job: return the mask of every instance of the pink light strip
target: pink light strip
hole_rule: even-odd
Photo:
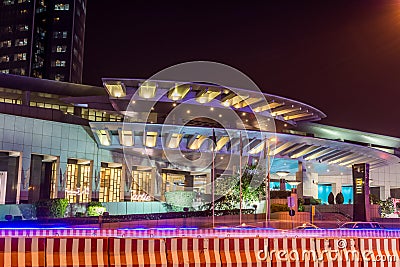
[[[0,229],[0,237],[69,237],[118,237],[141,238],[159,238],[182,237],[196,237],[200,238],[207,237],[218,237],[222,238],[229,237],[252,237],[295,238],[301,238],[305,237],[312,238],[335,237],[357,238],[370,238],[374,237],[385,238],[400,238],[400,230],[361,230],[333,229],[299,230],[282,230],[260,229],[236,229],[232,228],[222,229],[181,229],[177,228],[167,229],[159,229],[155,228],[149,229],[106,229],[86,228],[88,229],[76,228],[44,229]]]

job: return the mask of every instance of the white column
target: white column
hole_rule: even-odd
[[[390,185],[385,183],[385,185],[384,186],[380,186],[380,198],[381,200],[385,200],[390,197]]]
[[[315,198],[316,200],[318,197],[318,173],[315,173],[305,172],[303,178],[303,195],[306,196],[311,196]]]

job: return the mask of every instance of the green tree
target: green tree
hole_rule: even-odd
[[[330,192],[330,194],[328,196],[328,203],[332,205],[333,203],[334,205],[334,196],[332,192]]]
[[[243,203],[250,204],[253,202],[257,201],[261,198],[265,197],[265,185],[264,181],[265,173],[264,171],[259,169],[254,165],[250,165],[243,168],[242,177],[242,197]],[[222,196],[221,198],[215,201],[215,208],[218,210],[225,210],[234,209],[240,202],[240,186],[239,173],[234,176],[225,178],[225,179],[216,183],[216,195]],[[213,206],[209,205],[205,208],[209,209]]]
[[[344,197],[342,193],[343,192],[339,192],[336,196],[335,201],[336,199],[336,204],[343,204],[344,202]]]

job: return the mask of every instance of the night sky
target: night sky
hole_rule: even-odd
[[[400,0],[392,1],[379,0],[347,1],[280,1],[261,3],[236,4],[231,1],[214,3],[205,1],[188,1],[184,4],[174,4],[170,1],[163,1],[159,4],[133,1],[88,1],[85,47],[84,84],[101,85],[101,77],[147,78],[166,67],[187,61],[206,60],[227,64],[245,73],[265,92],[283,96],[309,104],[326,113],[328,117],[320,122],[325,124],[400,137]]]

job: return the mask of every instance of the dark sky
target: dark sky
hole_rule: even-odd
[[[152,4],[147,1],[88,1],[85,48],[84,83],[100,85],[102,77],[147,78],[164,68],[187,61],[202,60],[218,61],[236,68],[248,75],[265,92],[279,95],[305,102],[319,109],[329,115],[321,123],[400,137],[400,1],[373,0],[351,1],[320,1],[280,1],[261,3],[250,1],[241,4],[231,1],[214,3],[205,1],[188,1],[184,4],[173,4],[171,0]]]

